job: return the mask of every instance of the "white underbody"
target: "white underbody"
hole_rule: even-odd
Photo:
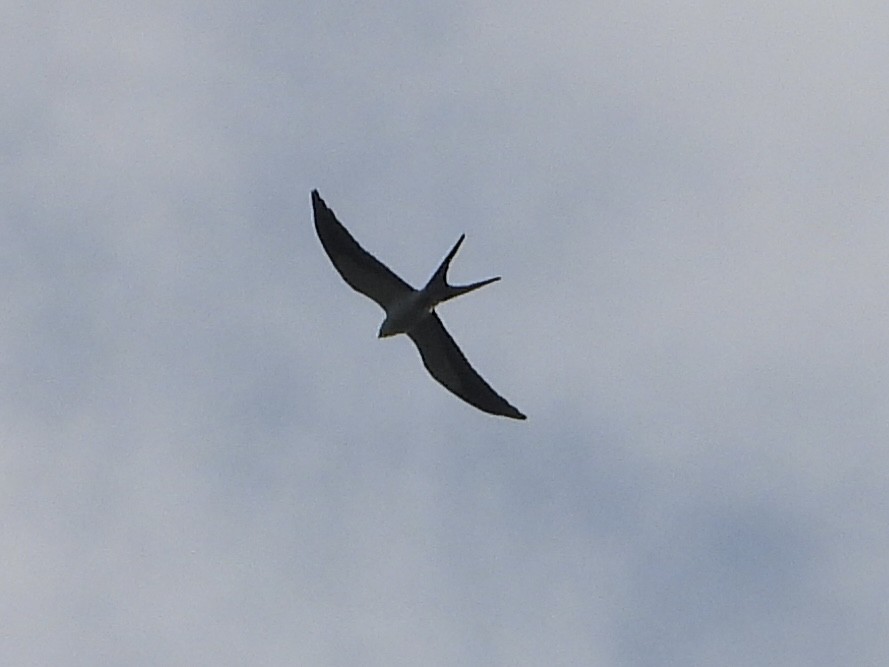
[[[403,333],[407,333],[431,312],[435,305],[424,290],[414,290],[406,294],[404,298],[392,303],[387,310],[386,317],[380,328],[379,337],[388,337]]]

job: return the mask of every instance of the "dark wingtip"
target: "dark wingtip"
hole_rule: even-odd
[[[323,237],[324,233],[323,229],[327,226],[323,221],[333,213],[321,197],[316,188],[311,193],[312,206],[316,230],[318,231],[319,237]]]
[[[316,226],[319,230],[319,236],[321,232],[319,225],[324,218],[331,217],[335,217],[333,212],[320,195],[317,189],[313,189],[311,195],[313,212],[315,219]]]
[[[510,411],[502,413],[504,416],[515,419],[520,420],[526,420],[527,416],[511,405],[509,405]]]

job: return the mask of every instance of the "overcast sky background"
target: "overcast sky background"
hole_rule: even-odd
[[[885,3],[759,2],[722,10],[715,3],[463,2],[430,8],[414,2],[270,2],[6,2],[0,12],[0,285],[0,662],[5,665],[884,665],[889,659],[889,9]],[[408,281],[421,285],[462,232],[468,237],[450,272],[455,283],[502,275],[503,281],[440,309],[443,320],[476,368],[530,419],[525,423],[491,417],[460,402],[427,376],[409,339],[376,340],[383,312],[340,280],[313,233],[309,194],[316,187],[359,241]]]

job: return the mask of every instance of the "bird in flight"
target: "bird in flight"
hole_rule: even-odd
[[[454,286],[447,283],[446,277],[449,265],[465,238],[465,234],[461,236],[422,290],[416,290],[360,246],[338,220],[317,191],[312,190],[312,200],[315,228],[321,243],[336,269],[352,288],[374,300],[385,310],[386,316],[377,335],[381,338],[406,333],[418,348],[425,367],[438,382],[461,399],[487,413],[523,420],[527,417],[504,399],[474,370],[444,327],[434,309],[438,304],[487,285],[500,279],[496,277],[463,286]]]

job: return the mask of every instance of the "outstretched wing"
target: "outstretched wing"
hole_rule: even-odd
[[[317,190],[313,190],[312,195],[315,229],[326,252],[337,270],[351,287],[372,299],[385,309],[393,302],[412,290],[410,286],[382,263],[361,247],[336,218],[334,213],[324,202]]]
[[[408,333],[420,352],[425,367],[436,380],[457,396],[479,409],[492,414],[518,419],[526,419],[526,416],[510,404],[491,387],[471,366],[443,325],[437,314],[432,312]]]

